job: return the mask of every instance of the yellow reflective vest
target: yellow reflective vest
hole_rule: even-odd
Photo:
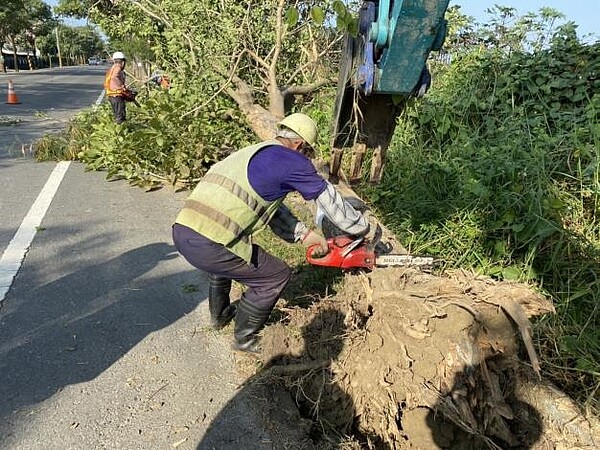
[[[271,219],[284,199],[283,197],[274,201],[268,201],[261,198],[251,186],[247,174],[248,165],[252,156],[265,147],[272,145],[282,145],[277,141],[266,141],[242,149],[213,165],[196,187],[186,201],[175,222],[190,228],[215,242],[222,244],[239,257],[250,263],[252,252],[252,235],[263,229]]]
[[[113,76],[113,72],[118,65],[114,64],[106,73],[104,83],[104,87],[106,91],[106,95],[109,97],[114,97],[121,96],[124,92],[124,88],[120,88],[114,89],[111,88],[111,80]],[[122,80],[122,81],[124,85],[124,80]]]

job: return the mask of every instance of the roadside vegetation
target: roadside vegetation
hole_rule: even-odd
[[[600,227],[598,220],[600,193],[600,44],[581,43],[572,24],[562,22],[559,12],[546,8],[519,18],[511,8],[496,7],[487,24],[477,26],[454,7],[449,12],[450,29],[445,52],[432,58],[433,87],[424,99],[409,104],[399,120],[380,185],[359,184],[356,189],[413,253],[437,255],[445,260],[448,267],[472,269],[499,279],[526,281],[554,300],[557,314],[540,319],[533,328],[544,374],[589,409],[600,410]],[[102,7],[102,3],[73,2],[62,0],[61,11],[88,17],[98,23],[111,39],[111,46],[159,67],[172,78],[172,88],[164,91],[138,79],[140,107],[128,106],[129,122],[123,127],[114,126],[107,105],[76,117],[63,135],[48,136],[38,144],[38,159],[80,159],[90,170],[105,170],[109,178],[125,178],[133,185],[152,190],[166,184],[184,189],[192,187],[211,164],[243,145],[269,134],[276,119],[286,111],[301,110],[313,116],[325,131],[330,127],[334,95],[340,32],[355,27],[349,12],[337,2],[312,8],[283,8],[284,2],[223,2],[223,9],[204,0],[191,3],[134,1]],[[340,18],[340,30],[323,27],[327,16]],[[321,136],[321,156],[328,158],[327,132]],[[118,12],[124,19],[117,24],[111,18]]]
[[[497,278],[530,282],[554,300],[558,314],[543,317],[536,325],[535,331],[546,374],[582,401],[598,411],[600,396],[600,278],[600,203],[600,44],[584,45],[577,41],[573,27],[548,28],[553,16],[540,17],[541,35],[522,34],[517,41],[513,32],[493,33],[497,43],[491,48],[476,46],[455,52],[450,65],[437,66],[436,84],[425,99],[408,108],[400,119],[383,181],[380,185],[362,189],[404,244],[414,253],[440,255],[450,266],[469,268]],[[535,44],[545,35],[548,41],[536,49]]]
[[[82,64],[87,63],[89,57],[96,56],[105,57],[104,43],[97,29],[90,25],[72,26],[65,24],[59,16],[53,12],[51,6],[42,0],[0,0],[0,48],[5,50],[0,58],[0,71],[6,72],[7,69],[18,71],[24,69],[32,70],[47,67]]]

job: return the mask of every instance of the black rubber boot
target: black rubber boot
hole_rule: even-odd
[[[236,303],[230,304],[230,293],[232,281],[229,279],[210,274],[209,279],[210,283],[209,288],[209,294],[208,298],[209,302],[209,309],[212,327],[217,330],[226,326],[236,315]]]
[[[234,349],[245,352],[260,353],[259,338],[258,333],[264,326],[270,315],[272,309],[265,311],[257,308],[249,302],[242,296],[237,309],[234,332]]]

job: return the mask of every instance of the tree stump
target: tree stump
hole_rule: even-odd
[[[419,449],[597,448],[600,430],[561,395],[556,394],[536,377],[537,357],[526,348],[528,317],[554,312],[553,305],[526,285],[496,281],[460,271],[441,278],[412,269],[386,268],[367,273],[346,274],[342,290],[307,309],[289,309],[288,321],[267,327],[264,337],[264,373],[281,378],[297,403],[302,416],[313,420],[313,430],[326,441],[350,446],[342,448]],[[554,411],[557,395],[564,401],[562,414]],[[518,323],[524,316],[527,323]]]

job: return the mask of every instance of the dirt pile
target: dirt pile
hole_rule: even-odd
[[[598,425],[583,418],[568,398],[540,381],[536,374],[538,364],[529,335],[529,317],[554,311],[551,303],[524,285],[501,283],[460,272],[440,277],[410,269],[389,268],[361,274],[347,274],[340,292],[307,308],[285,308],[285,319],[266,328],[264,335],[263,366],[248,384],[259,388],[265,404],[265,420],[283,436],[292,436],[285,429],[293,430],[295,445],[286,440],[286,448],[469,449],[539,448],[550,449],[598,448],[600,441]]]

